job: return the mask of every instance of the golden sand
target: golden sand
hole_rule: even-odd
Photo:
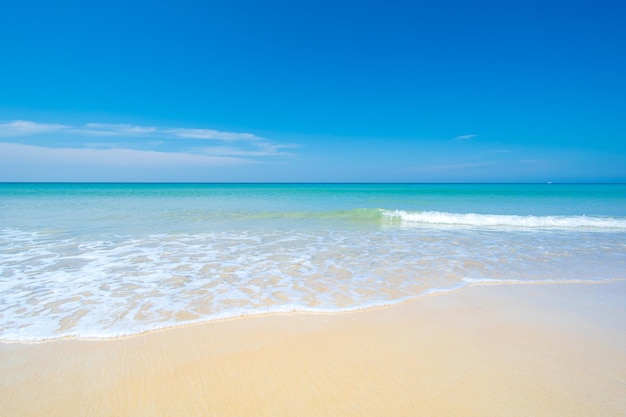
[[[184,327],[107,341],[64,340],[35,344],[0,344],[0,416],[482,416],[626,416],[626,282],[606,284],[478,286],[448,294],[425,297],[401,305],[353,313],[320,315],[298,314],[244,318]]]

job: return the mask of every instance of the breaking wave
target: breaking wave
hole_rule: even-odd
[[[614,230],[621,231],[626,230],[626,219],[607,217],[577,216],[531,216],[509,215],[483,214],[469,213],[465,214],[431,211],[423,211],[415,212],[400,210],[381,210],[383,218],[401,221],[402,225],[410,226],[429,225],[473,227],[506,228],[549,229],[600,229],[604,231]]]

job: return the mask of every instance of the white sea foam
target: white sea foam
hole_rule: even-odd
[[[382,210],[382,216],[391,219],[400,219],[404,225],[431,225],[477,227],[543,229],[599,229],[604,231],[612,229],[621,231],[626,230],[626,219],[606,217],[576,216],[526,216],[510,215],[480,214],[470,213],[466,214],[431,211],[411,212],[400,210]]]
[[[626,278],[626,251],[622,234],[555,231],[548,234],[506,233],[488,230],[461,232],[457,230],[408,228],[371,231],[231,231],[189,234],[110,235],[105,239],[8,229],[0,230],[0,340],[38,340],[73,336],[78,337],[102,338],[133,334],[176,325],[230,317],[278,312],[329,312],[353,310],[395,303],[417,296],[461,287],[475,282],[470,277],[481,277],[482,282],[498,282]]]

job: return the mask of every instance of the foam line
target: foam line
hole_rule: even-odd
[[[407,224],[460,226],[481,227],[499,227],[541,229],[601,229],[605,231],[610,229],[622,231],[626,229],[626,219],[607,217],[577,216],[530,216],[483,214],[470,213],[466,214],[431,211],[412,212],[401,210],[382,210],[383,217],[392,219],[397,218]]]

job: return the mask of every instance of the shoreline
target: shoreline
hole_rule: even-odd
[[[216,320],[109,339],[85,339],[67,338],[37,342],[0,342],[0,415],[49,416],[112,415],[373,415],[549,415],[553,416],[624,415],[626,409],[626,281],[616,280],[609,283],[505,285],[482,283],[447,292],[423,296],[394,305],[340,313],[283,313]]]
[[[447,289],[432,289],[423,294],[407,297],[396,301],[359,307],[333,310],[304,310],[272,311],[203,319],[177,324],[168,325],[134,333],[99,337],[78,336],[72,335],[58,337],[27,340],[0,339],[0,344],[16,344],[33,345],[65,341],[103,342],[144,336],[153,333],[168,331],[194,326],[202,326],[207,324],[250,319],[261,317],[311,315],[327,316],[331,315],[356,314],[373,310],[391,308],[418,301],[424,298],[449,295],[475,287],[488,286],[513,286],[520,285],[525,286],[558,285],[610,285],[611,283],[626,282],[626,278],[608,278],[596,280],[553,280],[535,281],[513,280],[487,280],[469,281],[460,286]]]

